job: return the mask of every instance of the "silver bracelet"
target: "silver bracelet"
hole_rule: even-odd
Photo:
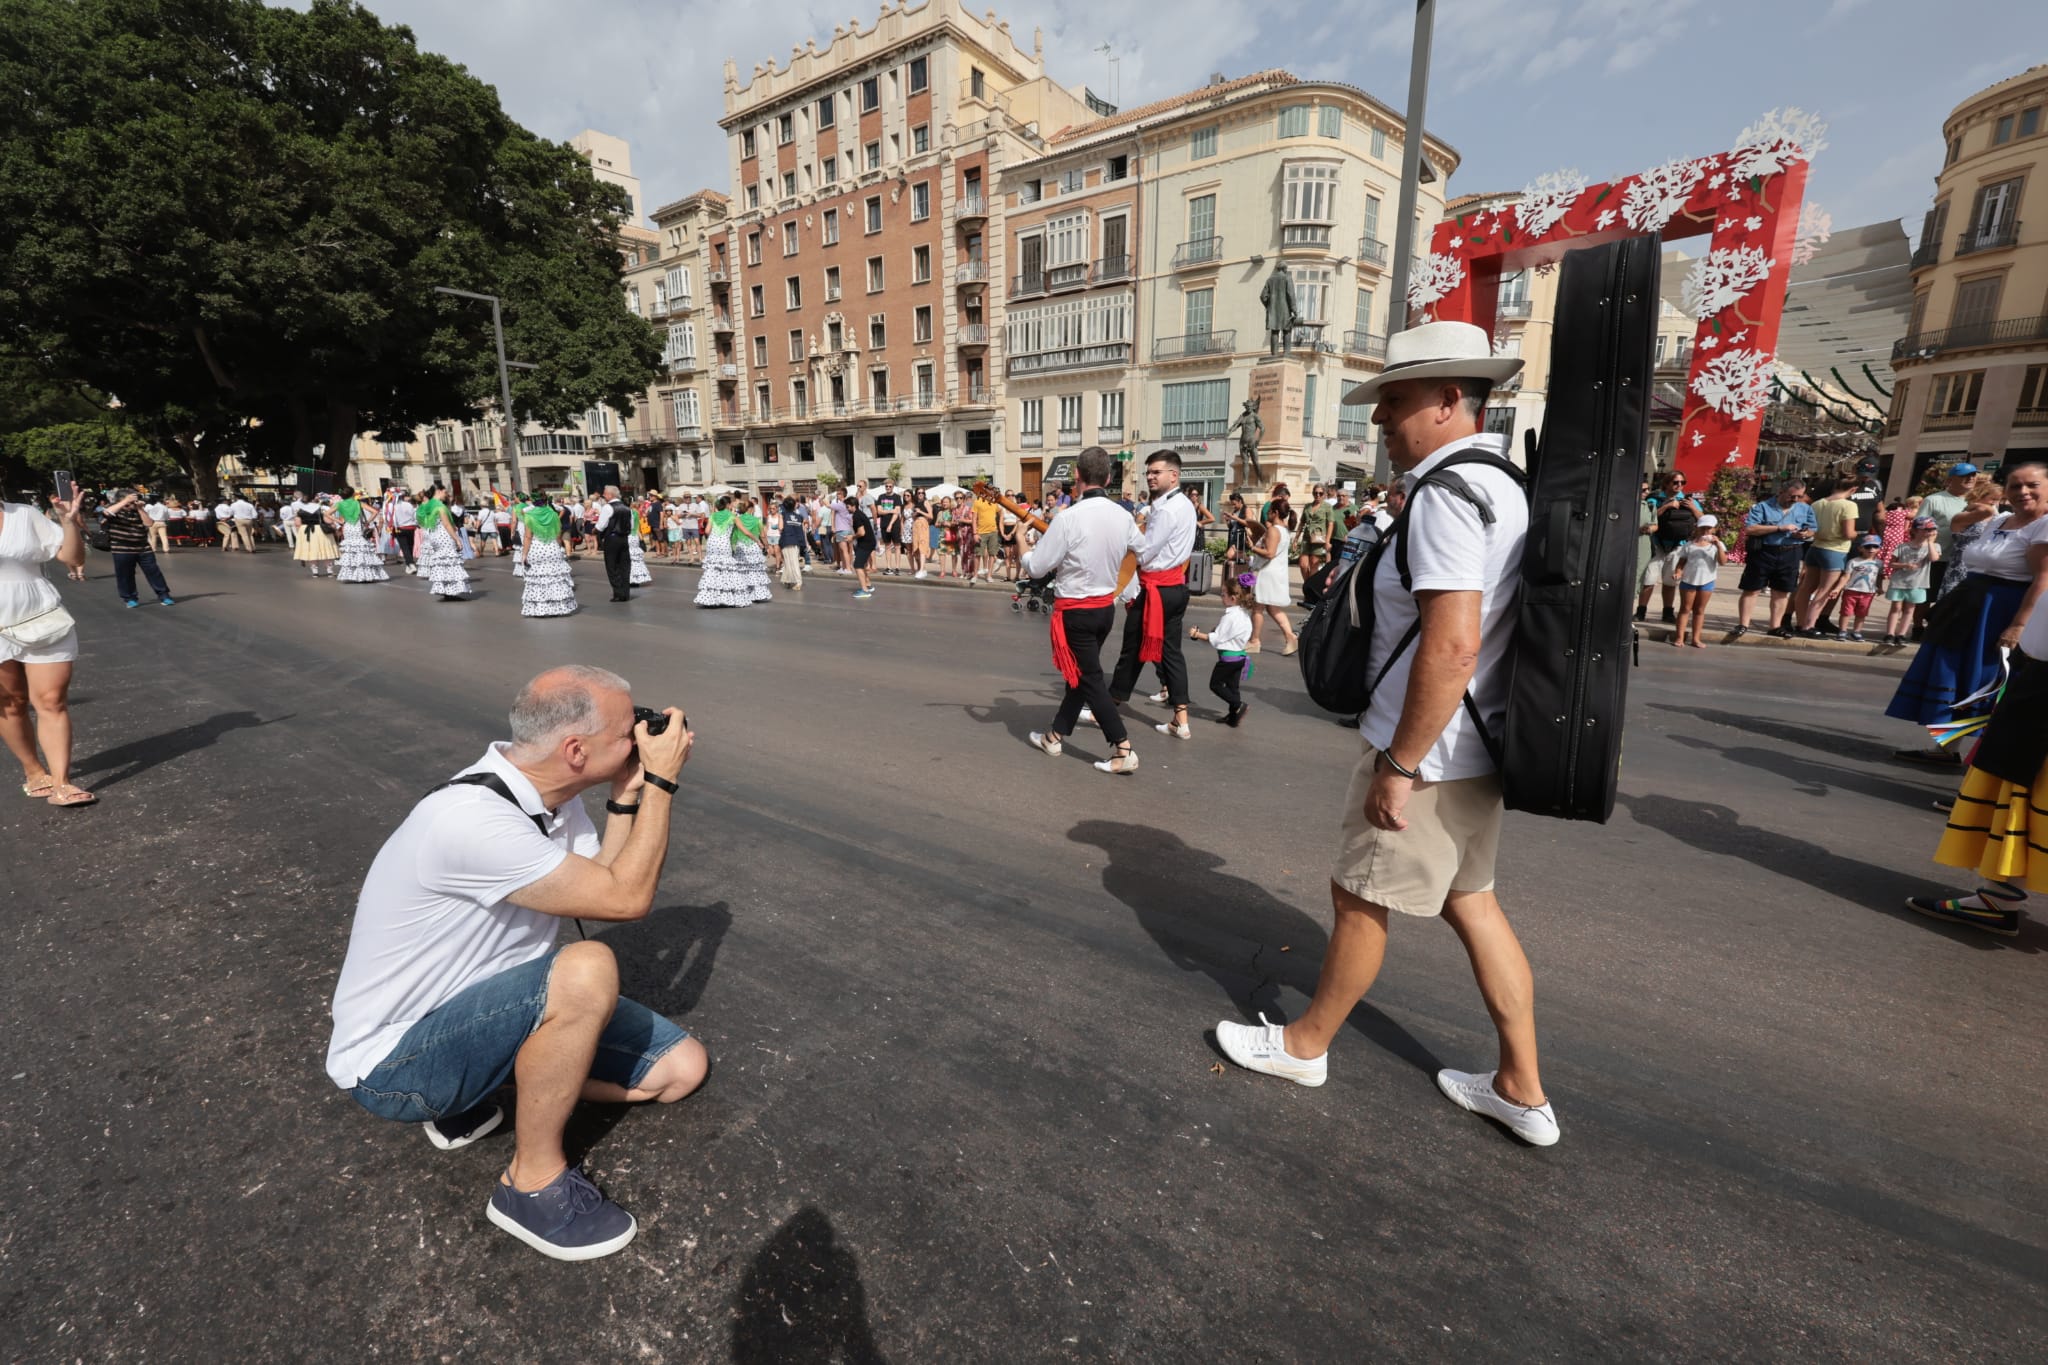
[[[1412,781],[1421,781],[1419,771],[1409,769],[1404,767],[1386,751],[1382,751],[1379,756],[1384,762],[1398,774]]]

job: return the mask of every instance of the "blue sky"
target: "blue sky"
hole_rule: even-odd
[[[2034,0],[1439,0],[1429,128],[1464,154],[1452,191],[1515,190],[1546,171],[1573,166],[1599,181],[1679,157],[1726,149],[1761,112],[1788,104],[1820,113],[1830,125],[1828,148],[1817,158],[1807,194],[1842,228],[1894,217],[1916,232],[1941,160],[1941,119],[1973,91],[2048,59],[2048,17]],[[508,110],[535,132],[564,139],[588,125],[629,139],[648,208],[706,185],[726,189],[726,161],[717,130],[724,59],[786,62],[791,48],[856,16],[871,25],[874,2],[746,4],[705,0],[611,0],[597,8],[565,0],[374,0],[369,7],[496,86]],[[1413,0],[1146,0],[1012,0],[994,7],[1026,45],[1033,27],[1044,29],[1050,74],[1106,93],[1113,79],[1101,45],[1115,49],[1117,93],[1126,107],[1204,84],[1213,71],[1235,76],[1271,66],[1358,85],[1397,108],[1405,107]]]

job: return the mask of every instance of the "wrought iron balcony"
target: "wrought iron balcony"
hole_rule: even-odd
[[[1024,431],[1019,433],[1019,444],[1021,448],[1030,449],[1036,449],[1044,447],[1044,432],[1040,431]]]
[[[1387,265],[1389,258],[1389,248],[1387,244],[1368,235],[1360,239],[1357,256],[1360,261],[1383,268]]]
[[[1178,359],[1232,354],[1235,350],[1235,329],[1231,328],[1156,339],[1154,347],[1154,360]]]
[[[1085,287],[1089,282],[1089,265],[1086,261],[1049,267],[1046,273],[1046,287],[1049,292]]]
[[[739,376],[737,363],[728,362],[717,365],[717,377],[720,382],[736,382]]]
[[[956,208],[956,219],[972,219],[985,218],[987,214],[986,200],[980,193],[963,193],[958,201]]]
[[[1693,358],[1694,350],[1690,345],[1680,345],[1669,354],[1655,361],[1655,368],[1662,370],[1689,370]]]
[[[652,302],[649,306],[647,315],[650,320],[660,320],[667,317],[670,310],[670,304],[664,299]]]
[[[1013,277],[1010,293],[1013,298],[1025,298],[1044,294],[1046,286],[1044,273],[1025,273]]]
[[[667,358],[667,366],[672,374],[677,374],[694,372],[698,366],[697,356],[692,355],[684,356],[671,356]]]
[[[1284,223],[1281,232],[1281,244],[1283,248],[1315,247],[1327,249],[1331,243],[1332,229],[1328,224]]]
[[[2048,340],[2048,316],[1964,324],[1940,330],[1910,335],[1893,344],[1891,360],[1925,359],[1949,350],[2031,344]]]
[[[958,406],[987,406],[994,402],[990,391],[985,385],[971,385],[965,389],[957,392],[952,397]]]
[[[1132,273],[1132,258],[1127,254],[1119,254],[1102,258],[1095,262],[1094,279],[1097,284],[1128,278]]]
[[[711,321],[711,330],[715,333],[730,333],[734,331],[733,319],[730,314],[721,312],[714,315]]]
[[[1174,268],[1182,268],[1219,262],[1222,256],[1223,239],[1219,234],[1184,242],[1176,248],[1172,261]]]
[[[964,324],[957,329],[956,336],[959,345],[986,346],[988,342],[988,328],[986,324]]]
[[[1531,317],[1532,306],[1531,301],[1525,297],[1516,299],[1502,300],[1497,304],[1497,312],[1499,320],[1522,320]]]
[[[1958,257],[1984,251],[2010,247],[2017,244],[2020,225],[2015,219],[2000,223],[1965,230],[1959,238],[1956,253]]]
[[[988,268],[986,262],[981,260],[970,260],[958,263],[954,269],[954,280],[956,284],[984,284],[988,278]]]
[[[1117,342],[1076,347],[1044,352],[1009,355],[1006,360],[1006,373],[1012,377],[1023,377],[1074,369],[1127,364],[1131,354],[1130,343]]]
[[[1360,329],[1346,330],[1343,336],[1343,349],[1346,354],[1378,359],[1385,359],[1387,337]]]
[[[1082,435],[1079,429],[1063,429],[1058,432],[1058,444],[1063,447],[1082,445]]]
[[[1940,241],[1938,237],[1924,242],[1915,250],[1911,258],[1910,268],[1916,270],[1932,266],[1938,263],[1940,256]]]

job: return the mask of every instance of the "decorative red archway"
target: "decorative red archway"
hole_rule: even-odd
[[[1607,184],[1590,184],[1575,171],[1554,172],[1531,183],[1515,205],[1456,216],[1436,226],[1429,255],[1418,260],[1408,294],[1411,307],[1428,318],[1472,322],[1494,331],[1499,279],[1506,272],[1554,264],[1567,251],[1644,233],[1660,233],[1666,240],[1712,233],[1708,252],[1695,262],[1682,287],[1685,308],[1698,319],[1675,458],[1694,486],[1703,487],[1723,464],[1753,464],[1771,386],[1779,326],[1801,225],[1800,207],[1811,157],[1824,147],[1825,126],[1816,117],[1794,108],[1773,111],[1742,132],[1733,151],[1673,162]]]

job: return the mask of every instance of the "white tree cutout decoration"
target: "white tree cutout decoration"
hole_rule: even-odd
[[[1793,106],[1770,111],[1739,134],[1731,153],[1736,159],[1730,171],[1738,177],[1756,177],[1776,174],[1797,160],[1810,161],[1828,145],[1825,136],[1828,127],[1819,116]]]
[[[1681,302],[1687,312],[1704,321],[1740,300],[1768,277],[1774,263],[1758,246],[1715,249],[1696,261],[1681,286]]]
[[[1747,421],[1761,414],[1768,400],[1775,362],[1773,357],[1752,348],[1724,352],[1703,364],[1691,380],[1691,391],[1709,406],[1737,421]]]
[[[1576,169],[1550,172],[1529,183],[1524,189],[1522,199],[1514,208],[1525,235],[1538,239],[1547,233],[1561,220],[1588,185],[1586,177]]]
[[[1815,204],[1809,202],[1803,205],[1796,233],[1795,245],[1789,260],[1794,266],[1808,264],[1817,256],[1820,246],[1830,240],[1832,231],[1832,216]]]
[[[1459,287],[1465,277],[1464,265],[1457,257],[1434,252],[1420,259],[1414,277],[1409,283],[1408,302],[1414,308],[1425,311]]]
[[[1707,164],[1705,160],[1679,159],[1646,171],[1629,184],[1625,191],[1620,213],[1630,226],[1640,232],[1659,232],[1684,206],[1703,175]]]

